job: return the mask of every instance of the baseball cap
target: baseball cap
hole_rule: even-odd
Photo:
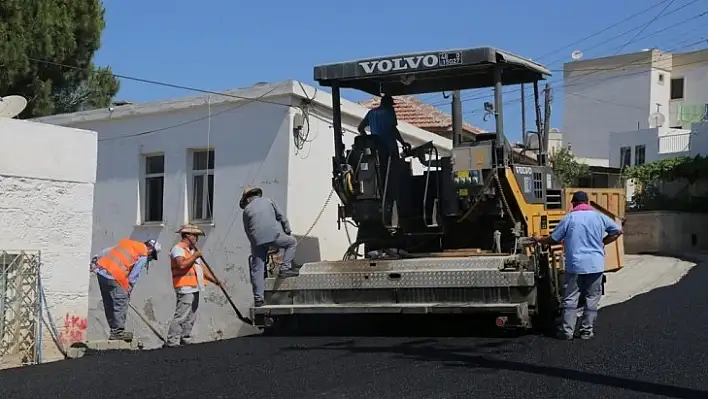
[[[158,254],[161,250],[161,244],[155,240],[153,239],[151,239],[146,242],[149,244],[153,247],[154,250],[153,255],[154,260],[157,260],[158,256]]]
[[[585,203],[589,202],[588,195],[583,191],[578,191],[573,194],[571,201],[573,203],[578,203],[585,202]]]

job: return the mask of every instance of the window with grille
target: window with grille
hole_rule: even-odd
[[[195,221],[208,221],[212,220],[213,214],[214,190],[214,150],[195,150],[191,152],[191,168],[190,191],[190,220]]]

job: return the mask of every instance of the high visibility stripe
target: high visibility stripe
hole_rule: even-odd
[[[100,258],[96,263],[112,275],[118,284],[127,290],[129,287],[128,277],[135,263],[140,255],[144,252],[138,244],[143,244],[129,239],[125,239],[120,241],[117,245],[110,249],[107,254]]]

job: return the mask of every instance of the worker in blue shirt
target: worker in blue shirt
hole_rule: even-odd
[[[409,144],[404,141],[397,127],[397,117],[395,111],[393,98],[389,95],[383,95],[379,106],[368,111],[364,118],[360,123],[358,127],[358,131],[360,135],[366,135],[365,127],[369,127],[371,134],[379,138],[383,147],[388,151],[390,156],[398,158],[398,151],[397,140],[405,148],[410,148]]]
[[[541,238],[535,237],[536,241],[543,245],[563,244],[565,255],[564,288],[563,297],[563,324],[557,335],[559,339],[569,340],[573,339],[578,315],[578,304],[582,294],[585,301],[579,336],[582,340],[594,338],[594,324],[597,317],[598,306],[601,299],[605,258],[605,246],[617,240],[622,234],[620,226],[607,216],[590,207],[586,192],[579,191],[573,194],[571,201],[573,208],[559,223],[549,236]]]
[[[361,136],[366,135],[366,127],[369,127],[371,135],[378,138],[378,147],[380,163],[380,173],[382,181],[386,184],[386,203],[386,209],[392,214],[391,206],[398,196],[398,188],[396,184],[387,184],[399,181],[395,177],[399,169],[398,166],[400,158],[397,142],[400,142],[405,150],[410,150],[411,146],[402,137],[397,127],[397,118],[394,106],[393,98],[389,95],[382,95],[379,106],[373,109],[369,110],[358,126],[358,131]],[[394,176],[393,180],[387,178],[387,169],[388,171],[388,176]]]

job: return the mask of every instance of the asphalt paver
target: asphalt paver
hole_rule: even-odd
[[[176,348],[137,352],[107,352],[88,355],[78,359],[0,371],[0,398],[102,398],[363,398],[531,398],[651,398],[655,397],[708,398],[708,340],[705,332],[708,327],[708,265],[697,265],[676,285],[663,287],[600,311],[596,339],[588,341],[560,341],[537,335],[520,336],[437,337],[427,332],[439,327],[428,322],[426,336],[420,336],[419,328],[407,326],[409,336],[336,336],[274,337],[256,336]]]

